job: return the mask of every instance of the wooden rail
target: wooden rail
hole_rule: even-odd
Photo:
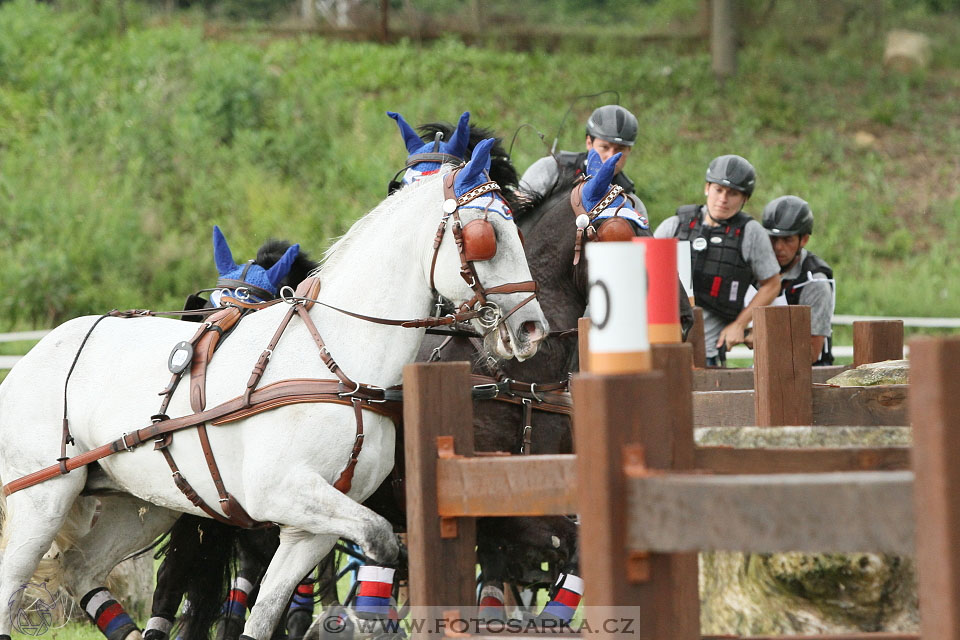
[[[411,600],[419,603],[473,605],[475,517],[580,514],[581,523],[581,568],[589,592],[590,616],[614,615],[617,606],[630,606],[644,627],[631,637],[686,640],[721,639],[700,634],[696,549],[791,550],[881,550],[905,553],[913,549],[913,538],[923,539],[927,518],[921,494],[925,475],[911,473],[909,447],[873,447],[748,449],[693,445],[693,426],[755,426],[759,396],[769,399],[787,389],[810,402],[807,423],[812,426],[900,426],[908,424],[906,386],[836,388],[796,383],[799,368],[760,358],[754,376],[767,375],[773,382],[753,390],[694,392],[693,349],[684,344],[653,346],[654,372],[622,376],[578,375],[573,381],[575,455],[529,456],[473,456],[467,365],[411,365],[405,369],[407,464],[408,530],[418,542],[410,547]],[[918,640],[917,634],[866,634],[806,636],[823,640]],[[793,407],[769,404],[764,410],[771,422],[787,422]],[[951,430],[959,442],[940,440],[943,462],[960,447],[960,424]],[[948,536],[934,545],[940,554],[958,553],[960,542]],[[762,308],[758,322],[778,322]],[[914,502],[925,526],[914,527]],[[960,602],[959,578],[950,597]],[[960,507],[951,521],[960,532]],[[791,329],[785,335],[802,334],[789,317]],[[952,513],[944,501],[932,507]],[[945,420],[960,416],[960,405]],[[960,490],[960,475],[950,489]]]

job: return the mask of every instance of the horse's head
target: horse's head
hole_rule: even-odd
[[[219,227],[214,225],[213,234],[214,257],[219,275],[217,286],[219,290],[231,290],[233,296],[245,301],[260,302],[275,298],[283,281],[288,275],[299,254],[299,244],[290,245],[278,260],[269,268],[265,268],[252,259],[241,266],[235,263],[227,241]],[[216,305],[219,301],[213,301]]]
[[[452,301],[462,310],[471,309],[481,314],[472,320],[477,330],[484,334],[487,350],[504,358],[517,357],[520,361],[532,356],[548,330],[547,322],[534,295],[536,285],[532,282],[520,237],[509,206],[499,193],[499,187],[487,177],[493,138],[476,145],[469,163],[442,176],[444,193],[443,216],[435,241],[432,262],[428,265],[430,286],[440,295]]]
[[[387,115],[396,121],[408,152],[408,158],[401,181],[393,180],[388,190],[391,192],[404,185],[416,182],[425,176],[435,174],[444,163],[458,165],[465,159],[470,138],[469,112],[463,112],[457,126],[447,141],[443,139],[443,135],[438,129],[433,140],[426,143],[399,113],[387,111]]]

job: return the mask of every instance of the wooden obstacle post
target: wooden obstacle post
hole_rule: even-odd
[[[755,422],[757,426],[813,425],[812,408],[811,324],[809,306],[801,305],[759,307],[755,310],[753,318],[755,339],[754,353]]]
[[[686,342],[692,345],[693,349],[693,366],[701,369],[706,367],[706,358],[703,310],[699,307],[693,307],[694,323],[688,333]]]
[[[444,518],[438,515],[438,437],[448,436],[439,447],[439,456],[472,455],[474,450],[473,421],[473,405],[470,390],[470,366],[465,362],[406,365],[403,376],[404,396],[405,462],[410,599],[416,606],[454,608],[475,605],[476,523],[475,518]]]
[[[581,525],[580,539],[586,542],[580,548],[581,567],[590,605],[585,618],[592,628],[602,630],[603,619],[618,619],[625,615],[634,621],[635,638],[642,640],[699,640],[699,603],[697,595],[696,559],[689,563],[689,553],[678,559],[677,554],[635,553],[627,547],[627,528],[629,515],[626,477],[623,471],[626,445],[639,442],[646,447],[645,453],[634,457],[642,457],[649,468],[670,469],[676,456],[671,443],[671,423],[663,400],[670,395],[663,371],[622,375],[578,374],[573,380],[574,411],[573,415]],[[681,359],[668,350],[678,348],[670,345],[660,356],[666,360]]]
[[[652,367],[664,375],[661,411],[666,414],[668,434],[641,434],[646,466],[663,463],[670,470],[686,470],[695,468],[695,451],[692,396],[693,386],[693,347],[688,344],[651,344]],[[660,614],[665,619],[674,621],[673,626],[679,633],[676,638],[698,638],[699,629],[698,553],[677,553],[673,554],[653,554],[651,570],[664,572],[662,580],[670,585],[673,597],[660,605],[667,609]],[[651,440],[658,437],[663,438],[669,445],[669,453],[651,450]]]
[[[916,531],[916,557],[919,583],[921,637],[932,640],[960,640],[960,562],[960,467],[955,460],[960,447],[960,395],[956,391],[956,382],[960,374],[960,337],[938,339],[920,338],[911,341],[911,394],[909,410],[913,431],[913,468],[915,476],[914,506],[918,525]]]
[[[889,360],[898,360],[903,359],[904,332],[902,320],[886,320],[882,321],[854,321],[853,326],[854,358],[854,367],[864,364]]]
[[[578,319],[578,348],[579,368],[580,372],[589,372],[589,334],[591,322],[589,317],[582,317]]]

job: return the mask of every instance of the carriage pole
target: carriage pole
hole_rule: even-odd
[[[451,613],[459,607],[472,606],[475,602],[475,583],[463,576],[475,576],[476,556],[476,519],[467,517],[449,518],[439,516],[437,467],[439,438],[444,437],[439,454],[471,456],[474,451],[473,418],[469,362],[451,363],[411,364],[404,367],[404,442],[405,454],[407,538],[409,561],[409,597],[414,606],[441,607]]]

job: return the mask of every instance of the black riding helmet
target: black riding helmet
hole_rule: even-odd
[[[801,198],[791,195],[785,195],[777,198],[769,202],[764,208],[762,216],[762,223],[770,236],[783,237],[798,235],[807,235],[812,233],[813,225],[813,215],[809,204]]]
[[[736,155],[722,155],[711,161],[706,172],[706,182],[718,184],[732,188],[742,192],[748,196],[752,195],[755,186],[756,174],[754,167],[743,157]]]
[[[592,137],[602,139],[619,145],[634,146],[638,131],[638,122],[635,116],[623,107],[618,105],[606,105],[596,109],[591,115],[586,124],[586,134]]]

